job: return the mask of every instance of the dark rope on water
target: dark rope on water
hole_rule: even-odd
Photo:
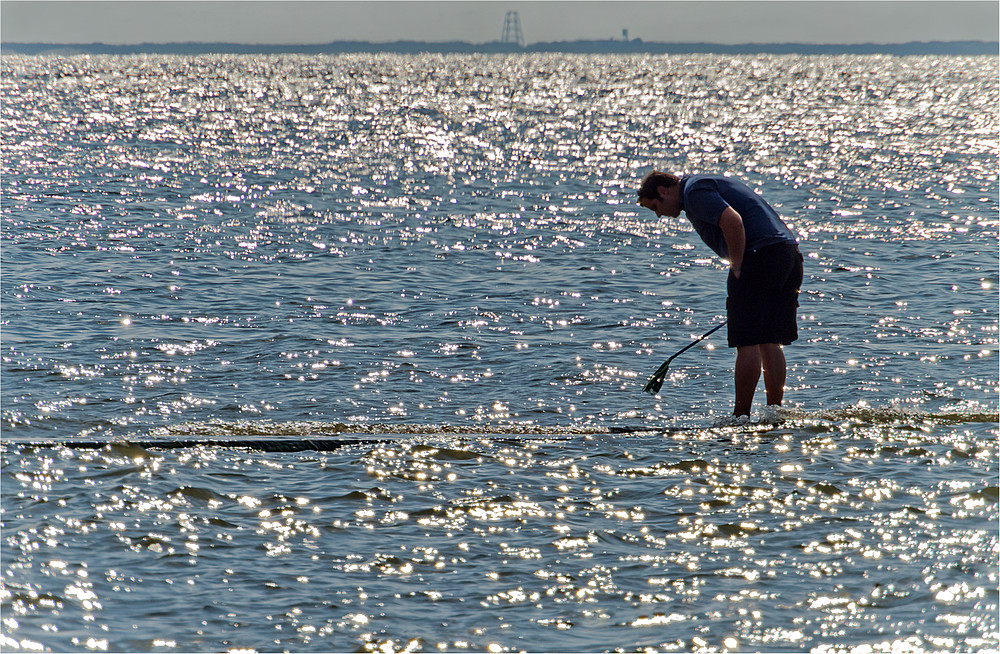
[[[296,452],[309,451],[328,452],[355,445],[377,445],[413,439],[398,435],[390,437],[358,438],[277,438],[253,439],[217,439],[213,438],[167,439],[128,441],[41,440],[2,439],[2,445],[19,448],[50,448],[63,447],[80,450],[96,450],[111,448],[119,450],[166,450],[205,447],[232,449],[248,449],[266,452]],[[492,434],[486,432],[476,435],[464,434],[464,438],[487,439],[492,441],[516,443],[534,440],[563,440],[580,434]],[[609,427],[605,433],[612,434],[623,434],[653,431],[648,427]],[[434,434],[420,434],[422,438]],[[454,434],[442,434],[453,438]]]
[[[47,441],[43,440],[23,441],[4,439],[4,444],[20,448],[43,448],[64,447],[81,450],[96,450],[108,448],[122,450],[150,450],[161,449],[165,450],[204,447],[211,447],[231,449],[248,449],[269,452],[332,451],[351,445],[369,445],[390,442],[390,439],[249,439],[231,440],[209,439],[132,441]]]

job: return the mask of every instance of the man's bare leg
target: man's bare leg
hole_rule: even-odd
[[[782,348],[779,344],[763,344],[758,347],[760,349],[767,404],[779,406],[782,404],[784,388],[786,379],[786,362]]]
[[[735,401],[734,416],[750,415],[754,394],[761,374],[762,364],[761,346],[754,345],[738,347],[734,373],[735,381]]]

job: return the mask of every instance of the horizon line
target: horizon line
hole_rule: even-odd
[[[297,43],[273,43],[230,41],[148,41],[121,43],[111,43],[103,41],[75,42],[33,41],[0,41],[0,45],[36,46],[41,45],[66,46],[83,46],[134,47],[148,45],[226,45],[248,47],[317,47],[341,44],[357,44],[384,45],[420,43],[430,45],[502,45],[514,48],[528,49],[533,46],[575,43],[587,43],[653,45],[715,45],[723,47],[757,46],[766,45],[847,46],[882,45],[893,46],[924,44],[1000,44],[1000,40],[976,39],[885,41],[841,41],[819,42],[793,41],[748,41],[736,43],[727,43],[715,41],[647,41],[637,38],[627,40],[614,38],[598,39],[581,38],[556,41],[537,41],[523,45],[496,40],[479,42],[457,40],[431,41],[420,39],[397,39],[389,41],[376,41],[357,39],[349,40],[343,39],[321,42]]]

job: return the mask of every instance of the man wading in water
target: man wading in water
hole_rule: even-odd
[[[778,406],[782,403],[786,373],[786,363],[782,347],[797,340],[796,312],[799,291],[803,278],[803,261],[795,237],[769,204],[745,185],[734,179],[716,175],[675,175],[654,170],[645,177],[638,192],[640,205],[651,210],[658,216],[679,217],[682,210],[703,241],[715,252],[731,263],[727,286],[728,345],[737,349],[735,368],[735,416],[749,416],[757,384],[763,371],[767,404]]]

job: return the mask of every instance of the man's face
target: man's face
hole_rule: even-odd
[[[666,187],[658,187],[658,196],[653,198],[640,198],[640,205],[654,212],[658,217],[667,216],[673,218],[677,218],[680,214],[681,208],[679,198],[679,185],[668,188]]]

